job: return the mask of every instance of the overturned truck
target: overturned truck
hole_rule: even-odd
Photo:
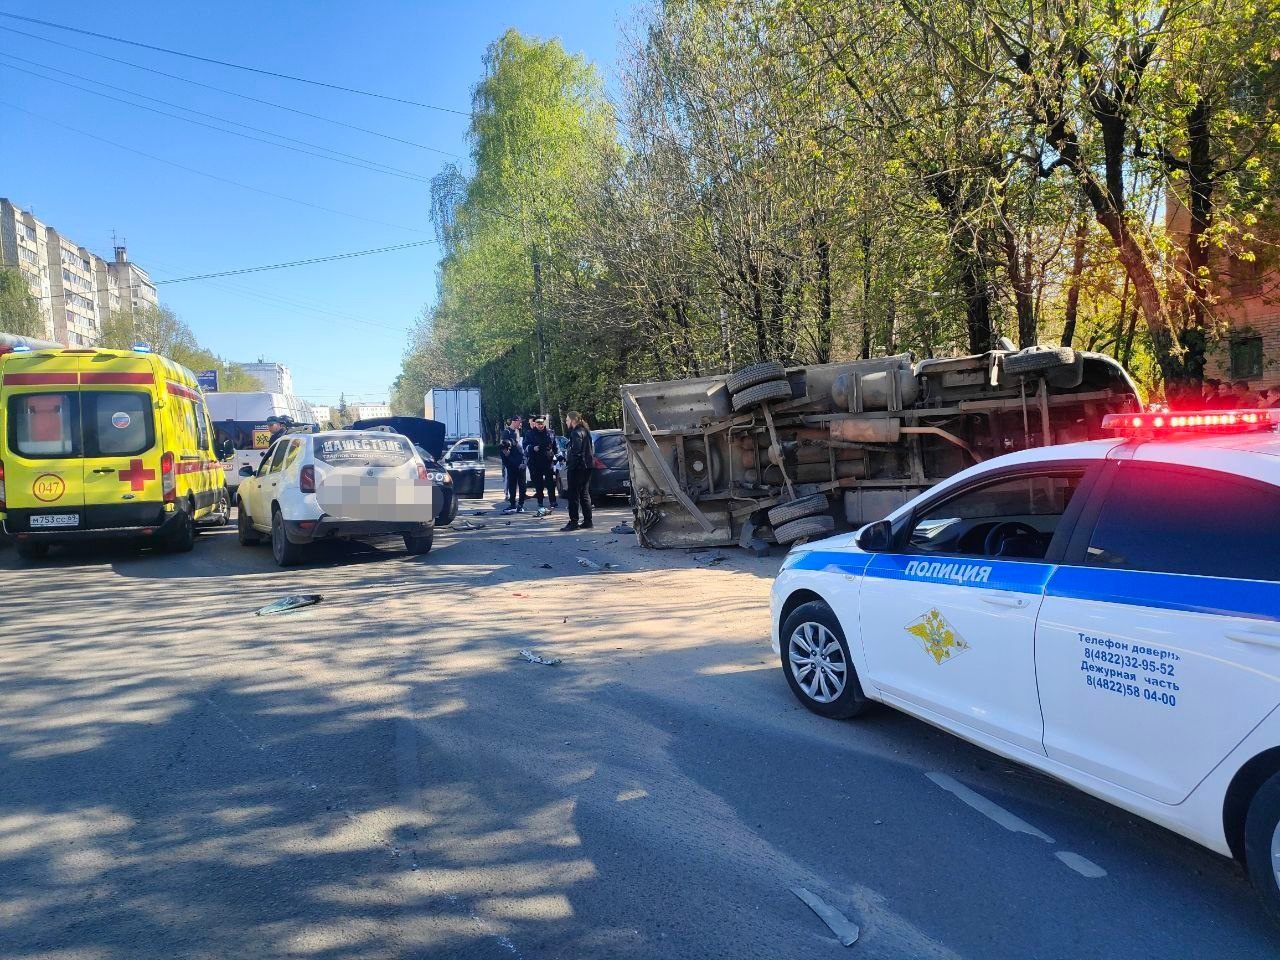
[[[763,362],[730,375],[626,386],[621,389],[637,536],[644,545],[656,548],[789,543],[877,520],[913,496],[959,470],[998,455],[1035,446],[1099,438],[1104,414],[1142,409],[1138,389],[1123,368],[1109,356],[1055,347],[1035,347],[1023,350],[997,350],[975,356],[917,361],[910,355],[788,368]]]

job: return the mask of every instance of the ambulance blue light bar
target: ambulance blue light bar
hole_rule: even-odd
[[[152,352],[151,347],[148,343],[140,342],[138,343],[134,343],[131,348],[133,352],[148,354]]]
[[[1185,412],[1151,412],[1127,414],[1108,414],[1103,417],[1102,428],[1124,436],[1149,438],[1180,433],[1213,434],[1230,434],[1274,429],[1280,422],[1280,410],[1255,409]]]

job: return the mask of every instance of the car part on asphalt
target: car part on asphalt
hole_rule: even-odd
[[[823,514],[830,510],[831,504],[826,494],[814,494],[771,508],[768,512],[769,523],[775,527],[804,517]]]
[[[833,532],[835,527],[835,521],[833,517],[825,515],[804,517],[773,528],[774,536],[778,544],[788,544],[806,538],[818,536],[824,536]]]
[[[784,366],[780,363],[773,360],[749,366],[725,377],[725,385],[731,394],[737,394],[753,386],[770,381],[786,379],[786,372]]]
[[[809,907],[823,921],[842,944],[847,947],[856,942],[860,933],[858,925],[850,921],[815,894],[802,887],[792,887],[791,892]]]
[[[316,604],[322,601],[324,595],[314,594],[307,594],[303,595],[289,595],[274,601],[256,611],[256,616],[264,616],[287,612],[303,607]]]
[[[609,532],[619,534],[632,534],[635,532],[633,527],[628,521],[623,521],[611,528]]]
[[[555,666],[562,662],[561,658],[554,657],[550,658],[546,658],[529,649],[521,649],[520,656],[532,663],[550,666]]]
[[[911,354],[788,368],[782,376],[733,392],[725,375],[624,386],[621,395],[635,529],[642,545],[661,548],[739,545],[760,552],[776,542],[773,529],[793,521],[769,519],[769,511],[819,495],[827,496],[839,529],[856,528],[883,517],[920,492],[974,463],[1030,447],[1106,437],[1100,423],[1106,414],[1140,411],[1143,401],[1131,378],[1112,357],[1056,347],[1034,352],[1007,350],[1002,348],[967,357],[914,360]],[[1050,367],[1016,373],[1020,363]]]
[[[770,401],[787,400],[792,398],[792,388],[787,380],[775,380],[755,385],[733,395],[731,404],[734,411],[743,411]]]

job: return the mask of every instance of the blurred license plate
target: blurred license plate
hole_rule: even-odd
[[[30,524],[31,528],[42,527],[75,527],[79,525],[80,519],[79,514],[48,514],[44,515],[34,515],[30,517]]]

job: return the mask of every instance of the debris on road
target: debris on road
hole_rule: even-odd
[[[281,598],[257,610],[255,615],[260,616],[282,613],[307,606],[317,604],[322,601],[323,596],[318,594],[310,594],[306,595],[292,595]]]
[[[845,947],[849,946],[857,941],[860,931],[858,925],[850,921],[815,894],[802,887],[792,887],[791,892],[812,909],[826,924]]]
[[[543,563],[536,566],[540,569],[552,569],[552,565],[548,563]]]
[[[519,654],[526,660],[532,663],[550,666],[559,665],[562,661],[559,657],[545,658],[532,650],[526,649],[522,649]]]
[[[599,564],[585,557],[575,557],[579,566],[585,569],[597,572],[603,572],[616,571],[620,569],[618,565],[611,562],[607,562],[603,564]]]
[[[476,530],[483,529],[488,525],[484,523],[479,523],[469,520],[456,521],[450,526],[454,529],[459,529]]]
[[[610,530],[611,533],[620,534],[634,534],[634,529],[630,523],[626,521],[622,521]]]

